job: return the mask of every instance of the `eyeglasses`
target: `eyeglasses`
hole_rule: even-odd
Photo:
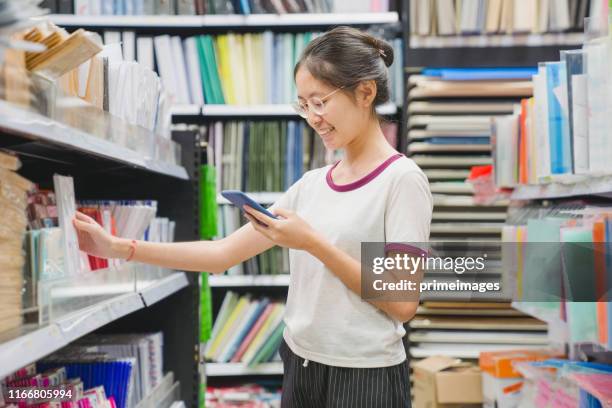
[[[296,113],[303,118],[307,119],[309,112],[311,112],[317,115],[324,115],[325,111],[325,101],[339,91],[345,88],[345,85],[320,98],[318,97],[312,97],[304,102],[299,101],[299,100],[292,103],[292,106]]]

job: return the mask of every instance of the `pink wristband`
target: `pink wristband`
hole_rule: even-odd
[[[133,257],[135,253],[136,247],[136,240],[132,240],[130,244],[129,253],[128,257],[126,258],[126,262],[130,262]]]

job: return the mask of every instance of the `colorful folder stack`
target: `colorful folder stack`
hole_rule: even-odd
[[[241,363],[251,366],[270,361],[275,358],[281,341],[284,327],[283,317],[285,304],[273,301],[267,298],[255,299],[248,295],[241,296],[229,290],[226,295],[213,327],[212,337],[205,350],[206,359],[221,363]]]

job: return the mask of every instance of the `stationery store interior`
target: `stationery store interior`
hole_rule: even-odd
[[[471,408],[612,408],[612,33],[611,0],[0,0],[0,408],[362,407]]]

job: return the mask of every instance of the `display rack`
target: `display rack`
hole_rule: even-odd
[[[592,195],[612,197],[612,176],[576,176],[566,177],[561,180],[539,185],[519,185],[515,188],[511,197],[514,200],[537,200],[546,199],[565,198],[577,196],[585,196]]]
[[[185,180],[188,179],[188,174],[183,167],[146,157],[138,152],[72,127],[32,111],[24,109],[0,100],[0,111],[4,114],[0,115],[0,131],[9,137],[18,137],[39,143],[36,153],[51,156],[55,154],[54,150],[60,148],[65,154],[69,151],[86,158],[93,156],[103,159],[113,166],[123,165]],[[123,129],[117,129],[119,133]]]
[[[273,362],[271,363],[264,363],[254,367],[249,367],[238,363],[236,364],[230,363],[226,364],[214,363],[206,363],[206,370],[207,376],[212,377],[244,376],[263,375],[283,375],[283,367],[281,362]]]
[[[297,114],[290,104],[279,104],[277,105],[204,105],[202,108],[202,115],[205,117],[223,118],[232,117],[281,117],[298,118]],[[383,115],[396,115],[398,107],[392,103],[388,103],[377,107],[378,114]]]
[[[196,155],[196,133],[184,132],[172,135],[181,148],[181,166],[143,159],[142,154],[32,112],[1,101],[0,118],[0,148],[18,153],[23,165],[19,173],[44,188],[49,188],[53,173],[64,174],[73,176],[77,198],[85,200],[118,199],[145,199],[156,200],[158,204],[158,216],[170,218],[176,222],[175,236],[178,241],[194,240],[198,238],[198,211],[199,207],[196,181],[199,177],[199,151]],[[23,329],[4,334],[0,341],[0,378],[65,346],[84,335],[94,331],[104,333],[162,332],[164,337],[164,368],[173,372],[180,385],[180,395],[189,407],[197,405],[199,330],[197,308],[200,293],[195,275],[180,272],[158,279],[147,279],[147,272],[134,265],[135,272],[142,272],[140,282],[128,293],[122,292],[125,288],[100,286],[95,289],[105,295],[104,299],[52,320],[47,326],[24,325]],[[122,136],[154,136],[142,128],[138,128],[136,135],[127,134]],[[129,132],[129,127],[121,129]]]
[[[6,376],[22,367],[66,346],[75,340],[129,314],[153,304],[177,292],[188,285],[188,281],[184,273],[180,272],[154,283],[140,292],[126,293],[96,304],[83,310],[79,310],[48,325],[41,327],[31,325],[3,336],[0,345],[0,360],[3,364],[0,368],[0,378]]]
[[[58,14],[48,16],[51,21],[60,26],[85,27],[93,28],[98,27],[153,27],[157,29],[172,28],[263,28],[286,27],[315,27],[341,25],[356,25],[394,24],[399,22],[398,12],[382,12],[380,13],[320,13],[304,14],[300,13],[280,14],[228,15],[176,16],[92,16],[85,16]]]
[[[213,275],[209,276],[209,285],[212,287],[223,287],[227,288],[238,287],[288,287],[290,277],[287,273],[280,275]]]

